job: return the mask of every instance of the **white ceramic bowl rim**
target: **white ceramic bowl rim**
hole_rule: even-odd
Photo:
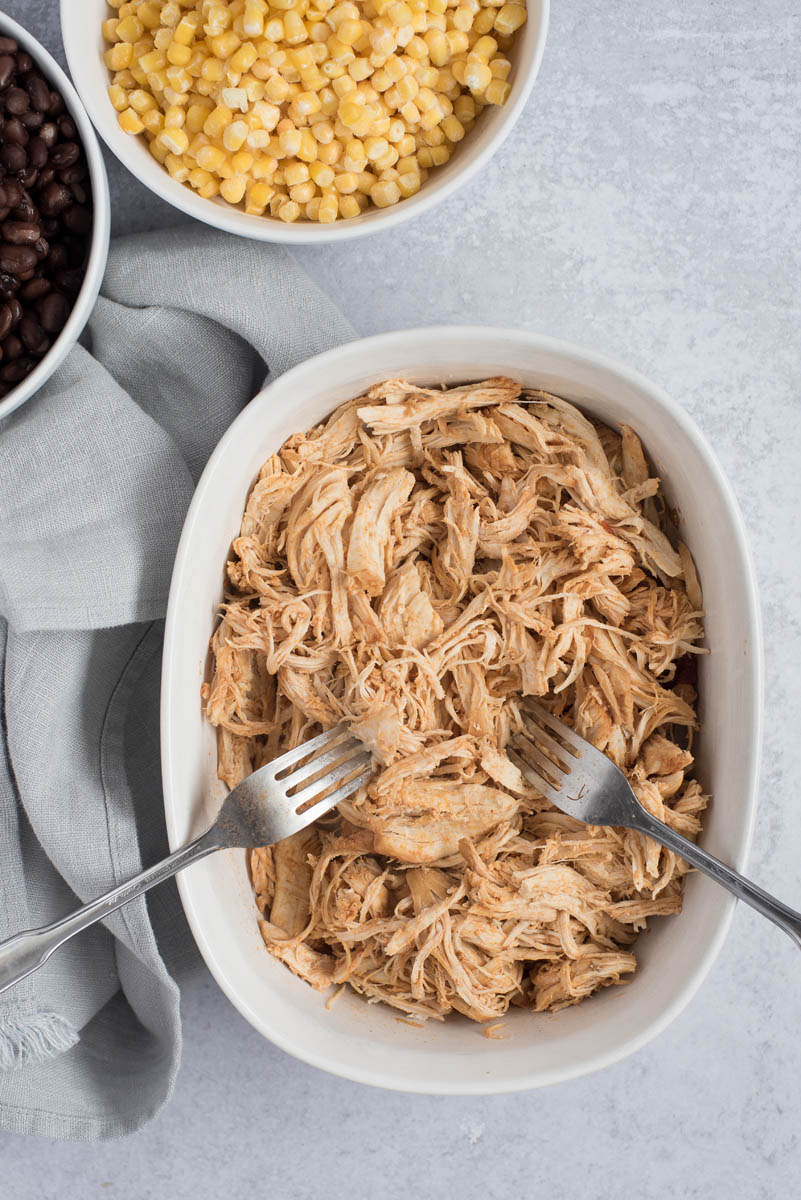
[[[33,371],[0,401],[0,420],[33,396],[61,363],[79,336],[94,306],[102,280],[107,259],[110,233],[110,202],[106,169],[94,129],[70,80],[55,60],[27,30],[4,14],[0,14],[0,29],[6,35],[15,38],[50,79],[62,96],[71,117],[75,120],[89,166],[93,203],[93,220],[89,254],[83,281],[68,318],[57,339]]]
[[[275,218],[255,217],[218,201],[203,199],[187,186],[176,181],[144,150],[140,140],[124,133],[117,124],[117,117],[105,93],[109,75],[100,55],[99,12],[96,30],[87,31],[87,20],[91,23],[98,3],[87,4],[85,0],[60,0],[62,36],[71,74],[100,135],[118,159],[133,175],[169,204],[206,224],[235,234],[269,242],[301,245],[338,241],[386,231],[415,216],[420,215],[449,196],[475,175],[499,148],[514,125],[534,85],[543,54],[548,27],[550,0],[530,0],[530,19],[521,32],[519,72],[506,105],[496,113],[483,113],[483,118],[496,117],[496,129],[478,149],[481,124],[464,140],[454,161],[436,170],[417,194],[387,209],[372,209],[361,216],[323,225],[311,222],[287,224]],[[102,80],[98,73],[98,60],[102,71]]]
[[[557,339],[501,328],[445,326],[377,335],[328,351],[293,368],[257,395],[252,404],[262,404],[279,383],[290,387],[299,396],[307,395],[306,376],[312,371],[325,377],[342,356],[358,352],[367,360],[375,353],[397,358],[399,350],[409,346],[409,339],[422,336],[431,342],[458,337],[487,359],[492,338],[534,352],[550,353],[614,375],[649,397],[663,409],[702,459],[730,520],[734,551],[743,569],[743,606],[751,639],[751,655],[744,672],[751,714],[744,753],[748,765],[743,787],[747,810],[737,829],[730,860],[741,872],[746,865],[754,827],[761,738],[762,686],[761,630],[756,583],[743,521],[731,488],[716,458],[691,418],[659,388],[635,371],[605,356]],[[188,920],[203,956],[224,992],[251,1024],[282,1049],[315,1066],[362,1083],[413,1092],[440,1094],[488,1094],[516,1091],[563,1081],[605,1067],[636,1051],[663,1031],[689,1003],[711,968],[727,935],[734,909],[734,898],[723,892],[721,916],[703,952],[672,997],[644,1029],[569,1066],[527,1071],[521,1068],[513,1079],[478,1078],[453,1084],[425,1078],[414,1080],[374,1068],[368,1059],[343,1064],[342,1057],[308,1050],[301,1039],[279,1032],[270,1024],[268,996],[262,1008],[243,995],[218,960],[216,943],[207,936],[200,886],[186,874],[177,879]],[[186,818],[174,803],[179,762],[174,722],[186,695],[185,681],[175,674],[173,649],[181,621],[180,603],[181,581],[192,577],[191,555],[219,464],[226,459],[230,446],[237,443],[241,423],[248,420],[249,405],[225,433],[206,466],[189,509],[176,557],[167,620],[162,678],[162,758],[166,821],[171,846],[176,849],[186,835]]]

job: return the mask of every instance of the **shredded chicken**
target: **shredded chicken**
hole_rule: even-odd
[[[374,752],[372,781],[317,825],[274,847],[253,849],[249,866],[267,949],[314,988],[347,985],[416,1019],[441,1018],[454,1011],[480,1022],[497,1022],[512,1005],[543,1012],[579,1002],[601,987],[628,981],[637,964],[631,947],[650,917],[680,912],[684,863],[634,831],[585,826],[552,808],[524,779],[504,751],[511,732],[520,725],[519,698],[533,694],[623,768],[645,808],[693,839],[707,801],[691,772],[696,697],[688,667],[703,635],[700,584],[687,546],[673,546],[659,488],[634,430],[600,427],[563,399],[499,378],[446,390],[390,380],[338,408],[326,422],[292,438],[266,462],[251,492],[230,563],[222,617],[212,640],[214,675],[205,689],[207,718],[218,727],[218,773],[229,787],[283,751],[344,719]]]

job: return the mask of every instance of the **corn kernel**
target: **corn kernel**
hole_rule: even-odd
[[[263,181],[258,181],[250,185],[247,191],[247,202],[246,211],[258,213],[263,212],[272,197],[275,193],[275,189],[269,184]]]
[[[369,194],[371,199],[376,206],[380,208],[388,207],[397,203],[401,198],[401,191],[397,184],[392,181],[378,181],[372,187]]]
[[[504,80],[496,78],[492,78],[485,90],[485,95],[486,99],[489,104],[501,105],[505,104],[511,89],[511,85]]]
[[[117,112],[123,111],[128,105],[128,93],[124,88],[117,84],[113,84],[108,87],[107,91],[112,104]]]
[[[129,43],[135,43],[141,38],[144,32],[144,28],[139,20],[134,15],[129,15],[118,22],[115,31],[115,36],[118,41]]]
[[[141,133],[145,127],[139,116],[134,109],[129,107],[122,111],[117,119],[120,126],[126,133],[133,134]]]
[[[146,131],[154,135],[158,134],[164,126],[164,117],[160,110],[153,108],[140,115],[142,122]]]
[[[168,153],[175,155],[181,155],[186,152],[189,144],[189,140],[185,131],[181,128],[164,128],[159,134],[156,140],[166,149]]]
[[[443,119],[440,128],[445,137],[451,142],[455,143],[463,139],[465,135],[465,131],[464,126],[461,122],[455,115],[451,114]]]
[[[418,171],[411,171],[400,174],[397,184],[399,190],[402,197],[407,198],[413,195],[420,190],[421,184],[420,176]]]
[[[125,42],[121,42],[114,45],[104,53],[104,60],[109,69],[113,71],[118,71],[130,67],[133,61],[133,48],[132,44]]]
[[[485,91],[492,78],[489,66],[481,60],[469,58],[465,66],[464,81],[466,86],[474,93],[480,93]]]
[[[290,46],[297,45],[306,40],[307,32],[304,22],[295,10],[291,10],[283,17],[284,39]]]
[[[298,157],[302,160],[308,163],[315,161],[318,157],[318,144],[311,131],[307,129],[301,130],[301,137],[300,146],[298,150]]]
[[[184,67],[188,65],[192,56],[191,50],[189,47],[173,41],[167,49],[166,54],[167,60],[174,65]]]
[[[253,0],[247,0],[244,10],[243,17],[243,32],[249,37],[260,37],[264,30],[264,11],[258,3],[254,3]]]
[[[197,153],[196,160],[199,166],[207,171],[214,172],[220,167],[225,160],[225,154],[223,150],[216,146],[210,144],[200,148]]]
[[[287,199],[283,202],[278,210],[277,214],[280,219],[288,223],[296,221],[300,215],[300,207],[295,201]]]
[[[107,42],[113,43],[118,40],[116,31],[120,22],[118,18],[110,18],[102,22],[101,27],[102,38]]]
[[[224,105],[218,105],[209,115],[204,124],[203,130],[206,135],[211,138],[218,138],[222,136],[224,130],[231,122],[233,118],[231,110]]]
[[[279,135],[279,144],[282,152],[285,157],[296,157],[301,146],[301,134],[299,130],[293,128],[282,131]]]
[[[526,10],[521,4],[511,3],[502,5],[497,14],[494,27],[503,36],[511,35],[525,23],[527,18]]]
[[[232,204],[236,204],[241,201],[245,193],[246,187],[246,180],[241,176],[232,176],[231,178],[223,180],[220,186],[220,193],[226,201]]]

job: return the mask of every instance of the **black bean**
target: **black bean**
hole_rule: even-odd
[[[58,121],[58,126],[63,138],[70,140],[74,140],[77,136],[77,129],[72,119],[67,115],[62,115]]]
[[[27,79],[25,83],[32,107],[38,112],[43,113],[47,111],[50,103],[50,92],[47,83],[40,75],[32,74]]]
[[[77,162],[80,154],[80,147],[73,141],[67,141],[53,147],[50,153],[50,163],[58,169],[70,167]]]
[[[23,344],[28,351],[35,354],[40,352],[50,343],[44,330],[32,314],[28,313],[19,321],[18,334]]]
[[[26,164],[26,155],[23,147],[13,144],[6,144],[0,148],[0,162],[10,171],[19,171],[23,170]]]
[[[76,182],[71,185],[71,191],[76,204],[81,205],[86,205],[89,198],[89,194],[85,186],[82,183]]]
[[[50,333],[55,333],[61,330],[66,322],[70,309],[69,303],[64,296],[57,292],[51,291],[37,304],[42,327]]]
[[[13,383],[18,382],[25,378],[33,369],[36,364],[34,359],[29,357],[18,357],[13,361],[4,363],[0,368],[0,381]],[[6,350],[6,358],[8,358],[8,354]]]
[[[0,272],[0,299],[7,300],[16,295],[19,288],[19,282],[15,276],[7,272]]]
[[[22,317],[24,312],[23,306],[18,298],[14,297],[7,302],[7,306],[11,315],[12,327],[15,327]]]
[[[43,122],[43,114],[30,110],[22,114],[18,118],[26,130],[30,133],[37,133]]]
[[[16,178],[10,177],[5,180],[3,185],[6,198],[6,202],[10,207],[14,207],[21,202],[23,191],[22,186]]]
[[[39,226],[34,223],[27,223],[23,221],[5,221],[0,228],[3,238],[8,242],[18,245],[36,243],[41,235]]]
[[[72,198],[68,188],[63,183],[53,181],[42,191],[40,199],[40,209],[45,216],[53,216],[63,211],[72,204]]]
[[[52,181],[55,177],[56,173],[54,168],[46,166],[39,173],[37,183],[40,190]]]
[[[10,331],[13,323],[11,313],[7,304],[0,305],[0,343],[4,340]]]
[[[15,70],[15,63],[13,58],[7,53],[3,53],[0,57],[0,89],[7,87],[9,82],[13,75]]]
[[[47,295],[51,290],[51,285],[49,281],[43,277],[39,277],[31,280],[23,285],[19,293],[20,299],[24,302],[30,302],[38,300]]]
[[[2,242],[0,246],[0,270],[7,272],[16,276],[20,279],[24,279],[29,271],[31,276],[38,260],[35,250],[31,247]]]
[[[18,50],[18,44],[15,39],[5,36],[0,36],[0,54],[7,55],[14,55]]]
[[[37,217],[37,209],[28,191],[25,189],[13,210],[15,219],[22,222],[31,223],[35,221]]]
[[[4,140],[11,143],[22,147],[26,146],[29,140],[29,136],[27,131],[21,121],[16,117],[11,117],[6,120],[4,128]]]
[[[18,358],[23,352],[23,346],[20,340],[15,334],[11,333],[4,339],[3,344],[4,355],[7,360]]]
[[[39,136],[45,143],[48,148],[54,145],[58,139],[59,133],[57,125],[54,122],[50,121],[44,123],[39,130]]]
[[[36,136],[30,142],[27,148],[28,152],[28,159],[32,167],[39,169],[44,168],[48,161],[48,148],[40,136]]]
[[[33,60],[27,52],[19,50],[17,54],[16,67],[18,75],[23,75],[30,71],[33,67]]]
[[[79,234],[84,234],[88,233],[91,227],[91,215],[88,209],[84,205],[76,204],[66,212],[64,218],[64,224],[71,232]]]
[[[52,116],[57,116],[64,111],[64,103],[62,98],[58,92],[51,91],[50,96],[50,101],[47,110],[48,114]]]
[[[54,280],[57,285],[65,291],[73,293],[77,293],[80,289],[83,278],[83,271],[78,268],[59,270],[54,276]]]
[[[26,188],[32,188],[38,182],[38,169],[30,167],[18,176]]]
[[[64,269],[67,265],[67,255],[63,246],[59,242],[51,245],[50,252],[48,256],[48,268],[50,273]],[[49,224],[49,222],[43,224],[42,228],[46,236],[50,236],[45,228],[45,224]]]
[[[30,98],[27,92],[23,88],[15,87],[10,87],[6,93],[4,99],[6,111],[17,116],[27,111],[30,107]]]

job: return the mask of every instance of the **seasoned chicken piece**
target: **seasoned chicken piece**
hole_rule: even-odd
[[[420,573],[416,562],[409,560],[396,571],[385,588],[378,606],[378,615],[381,621],[386,641],[390,646],[397,647],[409,645],[421,650],[443,631],[443,623],[427,595],[421,588]]]
[[[398,510],[407,501],[415,482],[414,476],[404,468],[395,468],[385,473],[379,473],[366,488],[358,503],[350,534],[347,556],[347,573],[353,585],[365,589],[370,596],[380,595],[385,585],[385,562],[393,518]]]
[[[520,387],[513,380],[498,378],[478,384],[442,391],[413,387],[401,381],[392,381],[368,392],[368,399],[388,400],[387,404],[367,405],[358,409],[358,417],[376,436],[420,426],[425,422],[462,413],[466,410],[513,401],[519,395]]]
[[[310,915],[310,904],[309,893],[313,870],[309,864],[309,856],[320,844],[315,828],[311,827],[300,831],[277,843],[272,847],[275,880],[270,919],[271,924],[284,931],[286,935],[294,937],[306,926]]]
[[[393,856],[401,862],[428,863],[447,858],[457,853],[460,841],[465,838],[476,839],[500,822],[511,819],[517,811],[518,801],[512,796],[493,787],[442,780],[408,782],[400,796],[394,796],[390,807],[360,811],[363,826],[373,832],[375,853]]]

